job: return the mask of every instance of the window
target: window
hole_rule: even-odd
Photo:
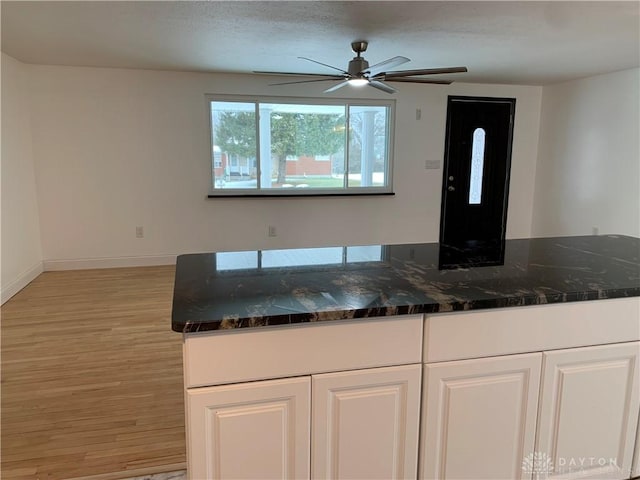
[[[471,166],[469,196],[468,203],[472,205],[477,205],[481,204],[484,162],[485,144],[485,130],[481,128],[476,128],[473,133]]]
[[[259,195],[284,195],[383,194],[392,192],[392,132],[394,101],[281,98],[250,99],[246,97],[207,96],[211,125],[213,175],[210,196]]]
[[[214,168],[222,168],[222,156],[221,151],[219,147],[214,145],[213,148],[213,156],[214,162],[213,164]]]

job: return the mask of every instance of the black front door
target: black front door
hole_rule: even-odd
[[[505,241],[506,222],[515,99],[449,96],[448,102],[440,232],[440,243],[467,251],[479,251],[486,247],[493,249]]]

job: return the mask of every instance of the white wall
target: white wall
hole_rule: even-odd
[[[276,198],[206,199],[210,178],[208,117],[204,97],[205,93],[261,94],[323,97],[319,84],[268,87],[275,77],[70,67],[30,66],[33,132],[45,265],[48,269],[95,265],[95,259],[107,259],[105,266],[123,263],[113,259],[145,256],[149,263],[166,261],[166,256],[188,252],[329,245],[416,242],[430,242],[438,240],[442,170],[425,170],[425,159],[443,159],[447,94],[517,97],[516,115],[507,234],[509,238],[530,236],[541,92],[541,87],[454,84],[450,87],[401,84],[397,97],[394,182],[396,197]],[[341,95],[387,98],[386,94],[369,89],[358,91],[345,88]],[[145,239],[135,239],[135,225],[144,225]],[[276,225],[279,237],[267,237],[267,225]],[[416,121],[415,108],[422,108],[422,120]]]
[[[543,92],[539,151],[532,232],[533,236],[592,234],[594,226],[601,234],[612,233],[640,236],[640,152],[639,148],[640,116],[640,69],[633,69],[544,87]]]
[[[3,53],[1,57],[1,238],[0,258],[1,262],[1,299],[3,303],[42,272],[42,254],[32,148],[31,127],[27,86],[28,80],[26,66]]]

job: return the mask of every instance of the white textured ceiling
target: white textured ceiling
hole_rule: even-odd
[[[202,1],[127,1],[1,2],[2,51],[26,63],[199,71],[248,72],[258,70],[326,73],[331,71],[296,57],[306,56],[344,69],[352,56],[349,42],[362,39],[370,42],[366,57],[371,64],[402,54],[412,60],[401,69],[467,66],[470,72],[448,77],[459,81],[524,84],[545,84],[640,66],[640,1],[567,2],[559,1],[500,2],[362,1],[351,2],[323,1],[286,2],[282,1]]]

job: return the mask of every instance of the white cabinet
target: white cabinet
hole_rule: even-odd
[[[573,478],[621,479],[640,474],[640,438],[638,432],[640,353],[640,297],[612,300],[444,313],[426,316],[415,315],[259,329],[235,332],[193,333],[184,335],[184,373],[186,394],[188,470],[191,479],[388,479],[414,478],[452,480]]]
[[[386,480],[415,478],[417,467],[418,433],[420,402],[421,365],[414,365],[315,375],[312,378],[312,478],[336,480],[343,479],[382,479]]]
[[[542,354],[529,354],[448,362],[425,365],[423,388],[422,426],[420,472],[420,479],[485,479],[489,480],[530,478],[522,468],[524,458],[533,450]]]
[[[312,464],[311,479],[403,479],[416,477],[420,400],[421,364],[413,365],[360,370],[268,381],[248,382],[239,384],[189,389],[187,395],[189,477],[194,480],[209,479],[309,479]],[[313,415],[309,409],[313,403]]]
[[[640,477],[640,417],[639,419],[635,444],[635,448],[634,459],[632,463],[632,472],[631,477]]]
[[[339,322],[319,322],[306,325],[268,328],[234,332],[192,333],[184,335],[183,360],[186,392],[188,473],[192,480],[217,479],[246,479],[355,478],[415,478],[417,469],[417,452],[419,421],[423,315],[407,315]],[[313,432],[311,404],[313,408]]]
[[[193,480],[212,479],[219,480],[242,479],[304,479],[309,477],[310,425],[310,377],[296,378],[193,389],[188,389],[186,396],[188,435],[188,475]]]
[[[553,479],[595,478],[600,479],[620,479],[629,478],[635,441],[639,407],[638,387],[640,343],[634,342],[625,344],[597,346],[545,352],[541,398],[536,451],[548,458],[552,467],[548,478]]]

